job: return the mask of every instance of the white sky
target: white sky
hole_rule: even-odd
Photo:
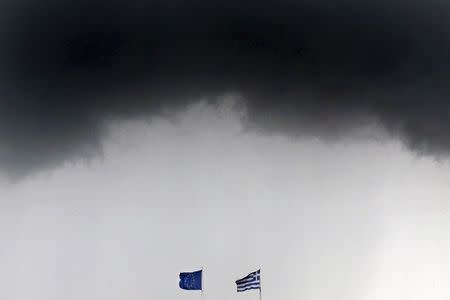
[[[89,162],[69,163],[56,170],[31,177],[13,185],[4,183],[0,188],[0,299],[15,300],[168,299],[200,300],[200,293],[183,291],[178,288],[178,273],[205,267],[205,300],[258,299],[258,291],[236,294],[234,281],[262,266],[263,300],[351,300],[450,299],[450,208],[450,164],[415,156],[403,149],[398,143],[352,142],[333,144],[307,139],[298,140],[243,131],[238,115],[223,107],[218,109],[200,104],[179,115],[175,123],[156,119],[152,123],[136,122],[113,126],[104,146],[104,155]]]

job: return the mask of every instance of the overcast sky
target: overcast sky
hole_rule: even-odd
[[[107,131],[105,127],[111,120],[128,121],[165,115],[184,110],[200,99],[205,98],[212,103],[218,103],[224,94],[238,95],[246,113],[246,126],[260,132],[328,139],[341,139],[360,127],[375,124],[414,152],[438,157],[447,156],[450,151],[449,131],[450,63],[450,6],[448,1],[434,0],[411,1],[399,0],[382,1],[360,0],[263,0],[254,5],[252,1],[234,0],[77,0],[3,0],[0,4],[0,24],[4,30],[0,31],[0,172],[17,179],[44,169],[51,169],[74,159],[95,157],[102,151],[101,145]]]
[[[201,300],[199,292],[188,292],[178,289],[178,272],[205,269],[205,300],[257,300],[257,291],[237,294],[234,281],[261,267],[263,300],[382,300],[450,299],[450,201],[450,101],[450,3],[443,0],[265,0],[259,1],[231,0],[1,0],[0,7],[0,223],[0,300],[148,300]]]
[[[355,140],[332,143],[310,138],[295,139],[274,135],[264,135],[243,130],[241,115],[227,106],[213,106],[199,102],[170,120],[134,121],[110,125],[110,138],[103,140],[103,154],[88,161],[81,160],[30,176],[18,182],[9,183],[6,179],[0,188],[0,298],[11,300],[129,299],[194,300],[201,297],[198,292],[189,292],[178,289],[178,272],[204,268],[205,300],[258,299],[257,291],[236,294],[234,280],[262,267],[262,299],[304,300],[341,299],[349,300],[448,299],[450,272],[449,164],[413,154],[395,139],[381,142]]]

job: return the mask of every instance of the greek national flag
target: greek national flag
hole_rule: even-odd
[[[260,280],[260,269],[256,271],[251,273],[245,277],[236,281],[237,287],[237,292],[241,292],[246,291],[252,289],[261,289]]]

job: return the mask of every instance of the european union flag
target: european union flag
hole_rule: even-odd
[[[180,273],[179,275],[180,279],[179,286],[181,289],[188,290],[202,290],[202,270],[199,271],[186,273]]]

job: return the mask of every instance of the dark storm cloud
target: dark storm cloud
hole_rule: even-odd
[[[34,1],[5,1],[1,4],[0,93],[0,168],[10,173],[23,174],[76,157],[86,157],[98,150],[105,122],[110,119],[123,119],[155,115],[164,109],[177,110],[202,97],[213,98],[229,92],[239,93],[245,99],[249,124],[263,130],[305,135],[334,136],[346,130],[374,120],[414,150],[434,154],[446,153],[450,150],[449,127],[449,76],[450,8],[445,1],[411,1],[301,0],[261,1],[161,1]]]

